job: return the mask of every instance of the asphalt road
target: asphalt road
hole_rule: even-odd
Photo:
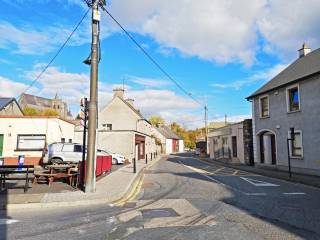
[[[0,238],[5,239],[143,239],[149,240],[164,239],[271,239],[320,239],[320,189],[257,175],[246,172],[224,167],[217,164],[210,165],[186,154],[169,157],[161,160],[146,172],[141,189],[136,198],[121,207],[106,205],[89,207],[5,212],[0,213]]]

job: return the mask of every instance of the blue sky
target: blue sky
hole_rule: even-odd
[[[209,106],[209,120],[218,121],[226,114],[234,121],[251,116],[251,104],[244,99],[282,70],[286,66],[297,58],[297,51],[305,40],[313,49],[319,48],[319,15],[316,10],[320,8],[320,2],[316,0],[239,0],[235,1],[207,0],[194,1],[178,0],[174,1],[146,0],[137,1],[129,0],[108,1],[107,7],[138,41],[161,65],[166,71],[200,102]],[[27,86],[54,54],[83,15],[87,8],[80,0],[2,0],[0,11],[0,78],[1,96],[18,96]],[[203,108],[189,98],[164,76],[112,22],[107,16],[103,15],[101,23],[101,37],[102,59],[99,68],[99,106],[103,107],[112,97],[112,89],[125,83],[126,96],[135,99],[135,106],[141,110],[145,116],[162,115],[168,122],[177,121],[187,127],[191,128],[203,125]],[[89,68],[81,62],[89,55],[91,35],[90,13],[65,49],[39,81],[27,92],[50,98],[57,92],[70,106],[73,113],[77,113],[79,97],[88,94]]]

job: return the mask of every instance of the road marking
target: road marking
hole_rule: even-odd
[[[265,196],[268,194],[264,193],[245,193],[245,195],[252,196]]]
[[[272,183],[270,183],[254,179],[243,177],[239,177],[242,179],[246,181],[255,186],[262,187],[275,187],[280,186]]]
[[[288,193],[284,193],[282,194],[289,195],[305,195],[305,193],[301,192],[290,192]]]
[[[0,225],[7,225],[19,222],[18,220],[10,219],[0,219]]]
[[[239,171],[240,170],[236,170],[232,175],[237,175]]]

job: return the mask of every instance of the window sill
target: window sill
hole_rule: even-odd
[[[39,151],[43,151],[43,149],[16,149],[13,151],[18,152],[32,152]]]
[[[266,116],[260,116],[260,119],[266,119],[270,118],[270,115]]]
[[[288,114],[294,113],[301,112],[301,109],[293,111],[287,111]]]
[[[304,160],[303,156],[290,156],[291,159],[300,160]]]

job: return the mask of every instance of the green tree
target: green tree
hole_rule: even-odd
[[[27,116],[33,116],[40,115],[40,113],[37,109],[30,107],[25,107],[23,110],[24,115]]]
[[[43,111],[42,110],[41,115],[46,116],[59,116],[59,113],[54,109],[47,109]]]
[[[166,123],[165,122],[165,121],[162,117],[158,116],[151,116],[149,120],[152,125],[154,126],[158,126]]]

